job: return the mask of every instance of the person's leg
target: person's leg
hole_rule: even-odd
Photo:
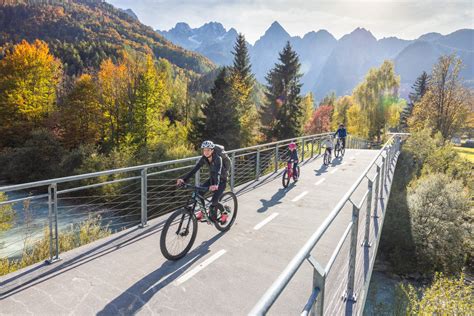
[[[214,191],[211,202],[211,210],[210,215],[212,220],[215,220],[217,215],[216,208],[219,202],[219,198],[221,197],[225,190],[226,186],[226,181],[222,181],[219,183],[218,190]]]
[[[298,162],[294,162],[293,165],[293,175],[296,175],[296,177],[299,177],[298,173],[297,175],[297,170]]]
[[[344,136],[342,139],[342,148],[344,148],[345,150],[346,139]]]
[[[200,184],[196,184],[204,188],[206,188],[206,190],[201,190],[199,191],[201,195],[204,195],[209,189],[209,187],[211,183],[211,179],[206,180],[203,184],[202,182],[201,186]]]

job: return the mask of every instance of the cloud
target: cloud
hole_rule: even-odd
[[[247,39],[252,43],[260,37],[275,19],[291,34],[302,36],[306,33],[313,30],[326,29],[338,38],[352,31],[357,27],[363,27],[369,30],[378,38],[392,36],[409,39],[416,38],[423,34],[430,32],[438,32],[446,34],[461,28],[474,28],[474,2],[470,0],[453,1],[427,0],[410,1],[406,0],[374,0],[370,1],[352,0],[311,1],[305,0],[258,0],[254,1],[246,0],[107,0],[112,4],[121,8],[131,8],[139,17],[142,22],[156,29],[165,30],[172,28],[177,22],[185,22],[194,27],[198,27],[207,22],[214,21],[220,22],[228,29],[232,27],[245,34]]]

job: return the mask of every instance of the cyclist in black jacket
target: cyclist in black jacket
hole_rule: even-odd
[[[216,207],[220,198],[226,187],[228,171],[222,158],[217,151],[220,150],[213,142],[208,140],[202,143],[201,148],[203,151],[203,155],[192,170],[181,178],[177,180],[177,185],[182,185],[187,181],[205,164],[209,165],[210,178],[200,186],[208,187],[210,191],[214,192],[212,198],[211,209],[210,216],[212,220],[216,220]]]
[[[293,142],[291,142],[288,147],[290,151],[289,155],[290,155],[288,162],[288,163],[293,162],[293,174],[298,176],[297,174],[297,170],[298,162],[299,161],[297,147],[295,143]]]

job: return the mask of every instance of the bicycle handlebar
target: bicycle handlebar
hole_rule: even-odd
[[[202,191],[206,191],[210,188],[207,187],[197,186],[185,183],[184,184],[177,186],[180,188],[185,188],[197,190]]]

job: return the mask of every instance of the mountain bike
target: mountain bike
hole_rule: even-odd
[[[328,166],[331,162],[331,157],[332,155],[330,151],[326,148],[325,150],[324,157],[323,161],[324,165]]]
[[[203,195],[209,189],[206,187],[196,186],[185,184],[180,187],[193,190],[186,206],[175,211],[166,221],[161,233],[160,244],[160,249],[165,258],[172,260],[178,260],[185,256],[191,248],[196,238],[198,226],[198,221],[214,225],[219,231],[224,232],[230,229],[236,219],[238,206],[237,197],[233,192],[226,192],[220,198],[215,211],[216,215],[214,219],[210,214],[210,208],[206,206],[206,201],[210,206],[211,200]],[[200,215],[199,220],[196,214]]]
[[[336,158],[343,157],[345,152],[345,149],[342,145],[342,139],[338,137],[337,140],[336,144],[334,149],[335,155]]]
[[[287,188],[290,182],[290,179],[293,178],[294,182],[297,182],[300,174],[300,166],[297,166],[296,169],[296,174],[293,173],[293,163],[294,162],[290,161],[287,163],[287,167],[283,173],[282,178],[282,183],[284,188]]]

